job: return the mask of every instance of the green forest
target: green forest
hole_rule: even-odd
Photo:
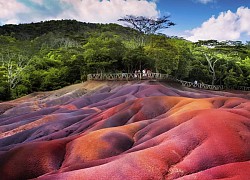
[[[149,69],[155,72],[165,73],[182,80],[192,81],[197,80],[202,83],[229,86],[250,86],[250,42],[243,43],[239,41],[229,41],[219,42],[215,40],[201,41],[194,43],[178,37],[169,37],[163,34],[147,34],[128,27],[124,27],[117,24],[101,24],[85,23],[72,20],[54,20],[44,22],[14,25],[6,25],[0,26],[0,101],[14,99],[33,92],[55,90],[68,85],[85,81],[88,73],[113,72],[133,72],[140,69]]]

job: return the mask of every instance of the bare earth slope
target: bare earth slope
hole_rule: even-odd
[[[97,82],[91,81],[58,90],[53,92],[37,93],[12,101],[0,103],[0,179],[89,179],[116,179],[120,180],[129,179],[178,179],[182,180],[236,179],[250,179],[250,107],[249,94],[237,94],[226,92],[217,92],[176,87],[167,83],[147,82],[138,83],[134,82]]]

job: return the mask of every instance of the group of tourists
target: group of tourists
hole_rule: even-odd
[[[137,77],[135,78],[140,77],[142,76],[143,77],[148,77],[151,73],[152,75],[152,71],[148,69],[143,69],[142,71],[140,70],[135,70],[134,77]]]

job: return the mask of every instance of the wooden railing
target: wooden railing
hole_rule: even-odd
[[[212,85],[201,83],[196,83],[180,80],[168,75],[169,74],[153,73],[106,73],[101,73],[99,74],[88,74],[87,79],[90,80],[105,81],[103,80],[112,81],[117,81],[122,80],[120,81],[128,80],[126,81],[139,80],[169,80],[177,82],[181,84],[182,86],[189,87],[204,89],[211,90],[217,90],[217,91],[226,89],[235,90],[250,91],[250,87],[240,86],[230,86],[216,85]]]
[[[180,82],[182,86],[189,87],[204,89],[215,90],[219,90],[217,91],[229,89],[230,90],[235,90],[250,91],[250,87],[242,86],[231,86],[215,85],[211,85],[202,83],[198,83],[196,84],[191,82],[180,80],[178,80],[176,81]]]
[[[130,80],[128,81],[135,80],[151,80],[149,79],[155,80],[159,80],[168,79],[169,76],[167,74],[153,73],[108,73],[104,73],[100,74],[88,74],[87,79],[90,80]]]

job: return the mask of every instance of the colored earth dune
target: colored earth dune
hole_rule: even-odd
[[[39,179],[43,180],[52,179],[62,179],[113,180],[175,179],[183,180],[236,179],[250,179],[250,96],[248,92],[244,94],[228,92],[219,92],[184,88],[157,82],[145,82],[141,83],[129,82],[90,82],[76,85],[52,92],[37,93],[12,101],[0,103],[0,179],[6,180],[13,179]]]

